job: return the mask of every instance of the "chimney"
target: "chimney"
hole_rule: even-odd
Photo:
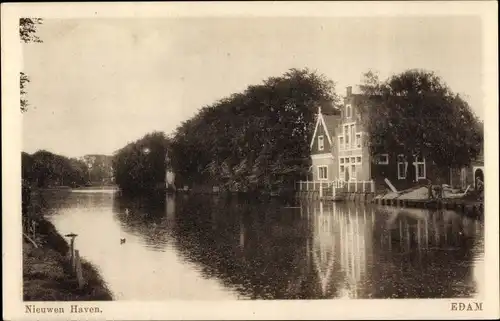
[[[348,97],[352,95],[352,86],[347,86],[346,89],[347,95]]]

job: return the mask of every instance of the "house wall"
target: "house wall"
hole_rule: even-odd
[[[340,120],[335,129],[336,134],[334,140],[336,146],[334,150],[335,156],[335,170],[338,178],[345,180],[348,172],[350,181],[354,179],[360,181],[370,180],[371,174],[371,159],[368,148],[365,143],[366,139],[366,133],[361,123],[359,108],[356,99],[357,95],[352,95],[350,88],[348,88],[347,95],[342,106]],[[356,175],[354,176],[352,171],[353,159],[354,161]],[[350,111],[347,110],[349,105]]]
[[[332,157],[332,155],[327,153],[328,154],[322,154],[322,158],[312,158],[312,180],[316,181],[319,180],[318,171],[319,173],[318,166],[327,166],[328,170],[328,175],[327,180],[331,181],[335,179],[336,177],[334,171],[334,161]]]

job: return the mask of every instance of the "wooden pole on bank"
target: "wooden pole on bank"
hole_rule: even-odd
[[[79,289],[82,289],[84,285],[84,282],[82,269],[80,257],[79,252],[79,250],[75,250],[75,268],[76,276],[78,283]]]

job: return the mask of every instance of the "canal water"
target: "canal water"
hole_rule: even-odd
[[[240,198],[225,199],[211,196],[165,196],[154,198],[128,198],[115,191],[85,191],[47,196],[45,201],[48,206],[46,215],[54,224],[61,234],[78,233],[75,244],[83,256],[97,267],[117,300],[151,300],[184,299],[203,300],[248,299],[422,298],[481,297],[484,286],[484,227],[482,222],[448,210],[435,211],[376,206],[369,204],[339,203],[312,201],[293,204],[274,199],[262,201]]]

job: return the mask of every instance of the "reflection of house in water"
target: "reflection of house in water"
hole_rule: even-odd
[[[381,244],[383,248],[391,249],[392,246],[399,243],[401,249],[407,251],[411,249],[422,250],[436,247],[457,246],[466,238],[474,237],[480,233],[481,227],[480,222],[459,214],[454,211],[446,210],[431,212],[424,211],[419,209],[404,208],[406,209],[392,208],[385,208],[389,215],[387,222],[388,233],[381,234]]]
[[[166,198],[165,206],[165,210],[166,214],[167,222],[172,223],[174,223],[175,219],[175,195],[167,195]]]
[[[366,271],[367,258],[371,248],[371,229],[372,221],[365,209],[361,207],[352,208],[332,203],[319,202],[313,209],[310,219],[312,220],[313,228],[312,261],[318,275],[323,296],[345,296],[355,298],[360,294],[360,286]]]
[[[378,298],[397,297],[414,298],[466,297],[472,294],[477,288],[472,277],[473,262],[476,255],[481,255],[482,251],[473,250],[475,241],[481,233],[482,227],[480,222],[466,217],[453,211],[431,211],[416,209],[387,207],[376,211],[378,227],[374,229],[373,245],[374,256],[379,264],[373,266],[370,277],[373,282],[373,297]]]

